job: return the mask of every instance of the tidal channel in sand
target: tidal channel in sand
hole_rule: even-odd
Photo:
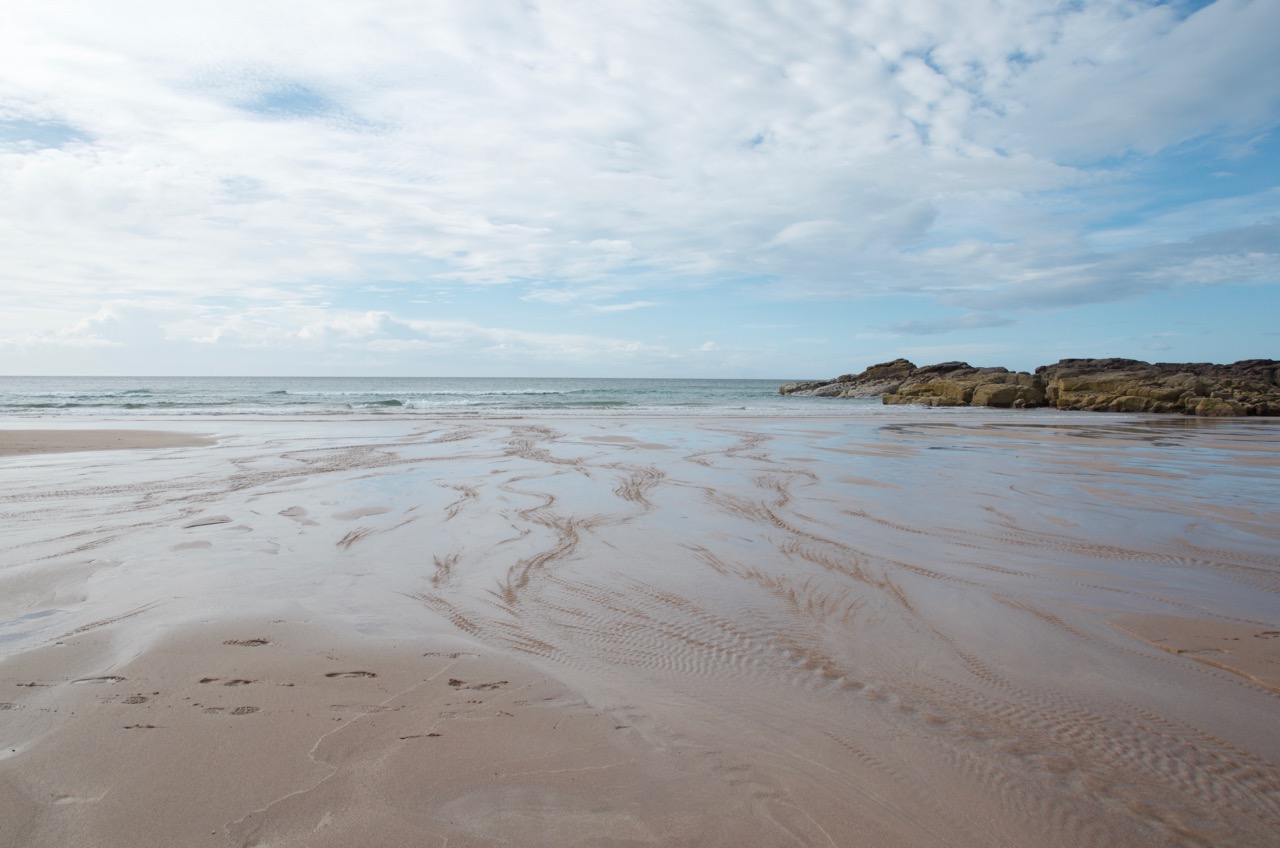
[[[1028,413],[949,416],[909,410],[888,419],[185,420],[175,442],[142,438],[124,450],[0,457],[0,844],[31,846],[621,845],[1056,846],[1270,845],[1280,830],[1280,433],[1274,423]]]

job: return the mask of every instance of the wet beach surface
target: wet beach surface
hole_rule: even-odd
[[[95,834],[94,844],[288,845],[442,843],[453,845],[1267,845],[1280,825],[1280,434],[1273,422],[1018,414],[904,414],[875,420],[581,419],[183,422],[187,430],[220,437],[211,445],[9,457],[0,462],[0,798],[0,842],[52,846]]]

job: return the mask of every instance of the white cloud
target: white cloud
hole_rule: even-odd
[[[1079,246],[1050,252],[1041,245],[970,246],[964,262],[957,264],[954,250],[920,255],[920,261],[932,270],[933,288],[942,303],[980,310],[1020,308],[1028,309],[1121,301],[1169,288],[1228,284],[1274,284],[1280,280],[1280,219],[1259,225],[1211,234],[1186,241],[1158,243],[1124,253],[1098,253]]]
[[[1151,153],[1201,135],[1209,129],[1248,132],[1274,126],[1280,95],[1274,80],[1280,77],[1280,56],[1275,49],[1273,33],[1280,30],[1280,5],[1268,0],[1221,0],[1180,21],[1173,5],[1136,3],[1086,3],[1079,14],[1061,17],[1057,36],[1042,58],[1011,79],[999,93],[1007,118],[984,126],[986,138],[998,133],[1024,142],[1032,152],[1081,157],[1111,155],[1131,149]]]
[[[109,298],[173,310],[167,324],[214,345],[437,344],[438,337],[396,315],[425,294],[445,302],[458,287],[485,289],[497,300],[642,318],[647,307],[708,287],[776,300],[849,299],[902,291],[971,310],[1048,308],[1218,280],[1275,281],[1274,252],[1259,241],[1277,202],[1266,186],[1184,212],[1159,210],[1113,225],[1097,197],[1126,178],[1124,160],[1194,141],[1241,160],[1204,173],[1234,173],[1267,146],[1280,118],[1280,54],[1271,43],[1280,26],[1280,4],[1266,0],[1221,0],[1190,15],[1147,0],[1034,0],[801,2],[657,0],[601,6],[583,0],[391,2],[155,2],[10,4],[0,34],[0,169],[0,335],[52,337]],[[115,340],[107,319],[62,339]],[[490,324],[483,306],[450,313],[472,328]],[[517,344],[474,330],[462,334],[484,348]],[[599,350],[600,342],[564,343],[563,350]]]
[[[544,333],[452,320],[424,320],[403,318],[381,310],[361,312],[303,307],[260,307],[231,311],[212,309],[197,313],[138,302],[117,301],[106,305],[93,314],[53,331],[0,338],[0,346],[29,354],[43,349],[127,345],[164,354],[147,369],[151,373],[195,360],[201,348],[217,348],[244,361],[257,350],[259,369],[280,371],[263,351],[296,350],[305,356],[279,363],[287,374],[300,364],[307,373],[326,361],[339,361],[344,357],[377,354],[425,353],[447,362],[499,355],[564,366],[587,359],[600,364],[663,360],[673,355],[666,348],[632,339],[569,333]]]
[[[648,301],[634,301],[625,303],[598,305],[589,305],[586,307],[589,311],[602,313],[625,312],[657,306],[658,302]]]

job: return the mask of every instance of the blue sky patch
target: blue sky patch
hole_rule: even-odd
[[[0,146],[24,150],[59,149],[71,144],[90,142],[90,135],[68,124],[58,121],[23,118],[0,118]]]
[[[329,117],[340,112],[342,108],[325,93],[313,87],[297,82],[279,82],[266,87],[249,99],[237,101],[237,107],[260,116],[278,119],[305,119]]]

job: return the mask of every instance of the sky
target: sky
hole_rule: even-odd
[[[0,374],[742,377],[827,378],[901,356],[922,364],[953,360],[1025,370],[1063,358],[1116,356],[1172,362],[1280,358],[1280,5],[1272,0],[538,0],[7,1],[0,5]]]

